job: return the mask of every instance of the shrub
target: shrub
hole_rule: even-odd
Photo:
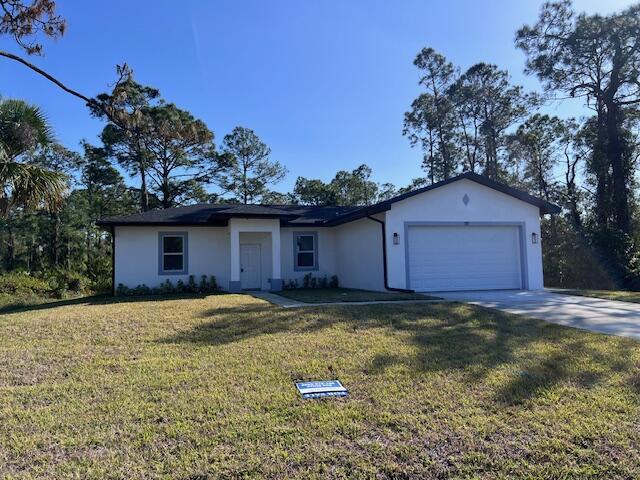
[[[188,292],[193,293],[197,293],[198,291],[198,285],[196,284],[194,275],[190,275],[188,279],[188,282],[186,288]]]
[[[204,293],[208,292],[210,287],[210,285],[207,279],[207,275],[203,275],[202,274],[201,279],[199,286],[199,292]]]
[[[217,283],[216,277],[213,275],[211,275],[210,278],[209,287],[211,292],[215,292],[219,290],[219,287]]]
[[[338,277],[337,275],[333,275],[330,280],[328,285],[330,289],[331,288],[338,288],[339,286],[339,282]]]
[[[316,277],[312,276],[309,283],[309,287],[313,289],[315,289],[317,286],[318,282]]]
[[[312,275],[311,273],[308,273],[304,275],[303,280],[303,288],[310,288],[311,283]]]
[[[116,290],[116,295],[121,296],[127,296],[129,293],[129,288],[125,285],[121,283],[119,283]]]
[[[67,270],[60,268],[47,271],[44,275],[51,288],[51,291],[58,296],[64,296],[69,291],[77,294],[88,291],[92,283],[89,278],[77,272]]]
[[[318,279],[318,287],[321,288],[327,288],[328,284],[328,280],[326,275]]]
[[[135,287],[131,292],[132,295],[148,295],[151,293],[151,289],[145,284],[143,284]]]
[[[166,281],[161,284],[160,289],[162,294],[168,294],[175,293],[175,289],[172,283],[168,278]]]
[[[8,273],[0,276],[0,293],[22,296],[29,295],[34,295],[36,296],[51,293],[51,287],[49,283],[43,279],[37,278],[25,273]]]
[[[93,281],[90,287],[93,292],[98,293],[111,293],[112,283],[111,278],[101,278]]]

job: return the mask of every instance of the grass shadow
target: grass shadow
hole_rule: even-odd
[[[613,339],[618,345],[616,355],[608,355],[590,345],[591,335],[597,335],[487,308],[452,303],[442,304],[423,304],[314,307],[302,310],[280,308],[265,304],[249,304],[239,307],[223,307],[206,310],[201,316],[206,321],[189,330],[160,340],[167,343],[187,343],[209,345],[223,345],[269,334],[318,332],[337,325],[351,332],[374,328],[386,329],[389,334],[406,334],[409,342],[416,347],[415,353],[408,356],[391,351],[376,355],[363,370],[370,375],[381,374],[396,365],[403,365],[417,374],[427,372],[458,371],[469,383],[478,383],[497,368],[505,368],[508,372],[512,363],[514,378],[494,390],[493,399],[501,404],[519,404],[562,382],[571,382],[586,388],[594,387],[603,380],[602,371],[630,370],[620,359],[625,355],[624,349],[640,348],[638,343],[628,339]],[[538,345],[551,346],[550,353],[527,355],[527,351],[535,352]],[[585,358],[591,360],[585,364],[579,362]]]
[[[68,306],[89,305],[107,305],[124,303],[157,302],[186,299],[201,299],[213,295],[225,295],[224,291],[219,293],[214,293],[198,294],[192,293],[164,295],[132,296],[125,297],[121,296],[114,297],[110,294],[101,294],[63,299],[48,299],[38,303],[17,303],[4,305],[0,306],[0,314],[16,313],[23,312],[45,310]]]

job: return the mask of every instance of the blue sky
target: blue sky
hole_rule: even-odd
[[[420,174],[421,153],[402,136],[403,114],[418,93],[418,73],[411,62],[422,47],[432,46],[462,69],[482,60],[510,70],[514,81],[532,89],[540,89],[536,79],[523,75],[524,56],[513,45],[514,31],[523,24],[535,22],[541,2],[536,0],[406,0],[393,2],[384,0],[275,0],[175,1],[161,0],[111,0],[107,1],[57,0],[59,11],[68,21],[68,32],[60,41],[45,43],[45,55],[31,60],[87,96],[103,92],[115,78],[115,64],[126,62],[134,69],[137,81],[160,88],[163,97],[203,119],[214,132],[218,142],[237,124],[251,128],[272,148],[272,156],[289,168],[289,176],[275,189],[289,191],[298,175],[328,180],[340,169],[352,169],[365,162],[373,168],[375,180],[403,185]],[[0,59],[0,96],[22,98],[40,106],[48,115],[60,142],[76,151],[82,138],[94,142],[103,125],[90,117],[83,104],[19,65]],[[634,2],[626,0],[577,0],[574,4],[579,11],[610,13]],[[581,115],[579,103],[564,102],[546,108],[559,116]],[[0,48],[18,51],[8,39],[0,40]]]

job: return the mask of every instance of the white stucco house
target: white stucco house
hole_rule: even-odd
[[[367,207],[343,207],[280,205],[201,204],[104,219],[98,223],[113,232],[113,283],[134,287],[138,285],[157,286],[167,279],[187,281],[189,276],[214,275],[221,287],[232,292],[256,289],[279,291],[288,280],[303,278],[309,272],[318,277],[337,275],[341,286],[378,291],[400,289],[420,292],[495,289],[543,289],[540,216],[560,212],[558,207],[543,200],[476,174],[464,174]]]

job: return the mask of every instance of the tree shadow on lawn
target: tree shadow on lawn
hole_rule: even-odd
[[[48,300],[38,303],[24,303],[18,302],[11,304],[0,306],[0,314],[4,314],[34,311],[45,310],[68,306],[91,305],[104,305],[126,303],[151,302],[155,302],[186,299],[202,299],[212,295],[221,295],[225,292],[216,293],[196,294],[192,293],[165,295],[131,296],[127,297],[121,296],[115,297],[110,294],[102,294],[55,300],[56,299]]]
[[[264,335],[284,333],[310,333],[337,326],[353,331],[383,327],[391,334],[408,334],[408,341],[416,347],[416,355],[406,356],[392,352],[376,355],[365,369],[365,374],[376,375],[395,365],[402,364],[418,373],[425,372],[456,371],[463,374],[464,381],[474,384],[480,383],[493,370],[513,363],[513,379],[495,391],[494,398],[497,403],[518,404],[561,382],[572,382],[584,388],[590,388],[602,381],[607,372],[616,371],[629,372],[632,362],[625,362],[623,357],[632,350],[640,348],[640,344],[630,339],[612,338],[593,342],[593,334],[486,308],[456,304],[442,304],[412,305],[339,306],[298,309],[282,309],[264,305],[249,305],[242,307],[211,309],[202,313],[202,318],[210,320],[190,330],[162,340],[167,343],[188,343],[208,345],[223,345]],[[597,347],[609,341],[616,343],[614,355],[603,354]],[[534,354],[535,347],[547,345],[551,346],[549,354]]]

